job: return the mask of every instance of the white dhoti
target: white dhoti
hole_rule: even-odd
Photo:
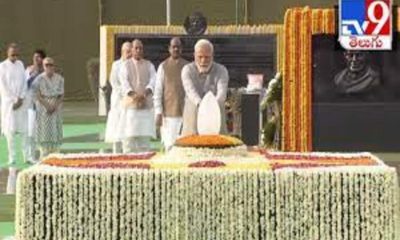
[[[35,136],[36,120],[36,111],[33,109],[28,109],[28,132],[27,136],[29,137],[33,137]]]
[[[35,140],[36,134],[36,111],[32,108],[31,108],[27,110],[28,120],[28,125],[27,134],[24,136],[27,138],[25,142],[26,142],[26,150],[25,161],[32,162],[36,161],[36,144]]]
[[[0,96],[0,136],[2,132],[1,127],[2,123],[1,122],[1,105],[2,107],[1,100],[1,93]]]
[[[2,133],[6,136],[11,134],[18,133],[27,133],[28,129],[28,117],[27,108],[25,104],[22,104],[18,109],[14,110],[13,107],[14,101],[11,99],[2,99],[1,114]]]
[[[17,169],[14,167],[10,167],[9,169],[9,173],[8,177],[7,184],[6,194],[14,194],[16,193],[16,189],[17,173]]]
[[[13,110],[13,101],[8,99],[4,99],[1,107],[2,113],[2,131],[6,138],[8,146],[8,160],[9,164],[15,164],[17,157],[17,150],[16,139],[18,134],[21,134],[22,143],[21,147],[25,161],[29,160],[29,155],[27,146],[28,136],[27,138],[28,128],[28,116],[27,111],[25,103],[19,108],[17,110]]]
[[[108,114],[106,126],[105,138],[105,142],[111,143],[118,142],[122,140],[121,138],[119,125],[120,119],[120,111],[116,109],[113,109],[111,108]]]
[[[165,117],[164,116],[162,125],[160,130],[161,134],[161,139],[164,146],[167,151],[171,149],[171,148],[174,144],[176,140],[179,136],[181,131],[182,125],[182,117]]]
[[[33,161],[29,159],[29,154],[28,141],[27,143],[28,139],[26,132],[25,133],[21,133],[21,147],[19,148],[17,146],[17,139],[18,133],[11,133],[7,135],[6,136],[7,143],[8,147],[8,163],[12,165],[16,163],[17,155],[17,149],[21,149],[22,149],[23,157],[25,162],[29,161]]]
[[[149,92],[153,92],[156,75],[154,65],[147,60],[131,58],[125,61],[119,72],[119,78],[121,82],[121,92],[125,99],[123,109],[120,116],[121,120],[119,126],[121,135],[124,139],[123,148],[123,152],[148,151],[150,148],[150,139],[156,136],[155,121],[154,110],[152,102],[152,97]],[[144,97],[145,101],[143,105],[139,106],[135,99],[127,96],[134,93]]]
[[[140,136],[136,137],[130,137],[125,139],[122,144],[123,152],[124,153],[144,152],[150,151],[151,146],[150,145],[150,137],[144,136]]]
[[[122,139],[123,141],[121,129],[119,126],[121,117],[122,108],[121,104],[122,98],[118,93],[112,92],[111,99],[111,104],[107,119],[105,135],[105,142],[112,143],[113,143],[113,153],[122,153]]]
[[[124,140],[123,143],[123,153],[142,151],[146,151],[150,150],[150,139],[156,136],[154,113],[154,109],[145,109],[141,110],[130,108],[125,108],[121,113],[119,128],[119,131]]]

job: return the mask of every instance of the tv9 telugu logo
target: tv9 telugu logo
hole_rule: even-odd
[[[348,50],[392,50],[392,0],[339,0],[339,41],[342,47]]]

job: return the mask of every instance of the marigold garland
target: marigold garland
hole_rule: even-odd
[[[282,151],[301,151],[303,152],[312,151],[312,55],[312,34],[330,33],[334,32],[335,25],[334,20],[334,11],[331,9],[312,9],[307,7],[303,8],[298,8],[288,9],[285,16],[285,25],[284,23],[286,48],[284,59],[290,59],[285,61],[284,82],[283,112],[282,147]]]
[[[150,165],[147,163],[143,163],[144,160],[149,160],[157,154],[154,152],[143,152],[145,153],[125,154],[67,154],[69,155],[57,154],[51,155],[42,161],[42,164],[53,166],[65,167],[86,168],[150,168]]]
[[[181,147],[196,147],[200,148],[204,147],[211,148],[227,148],[236,146],[243,145],[243,143],[240,139],[229,136],[223,135],[190,135],[192,136],[187,136],[177,139],[175,145]]]

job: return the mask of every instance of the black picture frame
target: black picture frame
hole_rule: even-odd
[[[379,75],[381,85],[377,97],[366,98],[355,95],[351,96],[335,93],[335,87],[333,83],[336,75],[346,67],[345,51],[338,46],[336,34],[313,35],[312,83],[313,93],[312,101],[313,143],[313,150],[318,151],[376,151],[395,152],[400,150],[400,143],[397,138],[400,134],[400,128],[397,126],[400,122],[400,49],[395,47],[392,51],[368,51],[370,65]],[[400,40],[396,33],[394,40],[396,47]]]

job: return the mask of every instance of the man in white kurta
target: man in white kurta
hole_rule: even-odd
[[[25,71],[23,63],[18,60],[18,50],[17,45],[13,44],[8,47],[7,54],[7,59],[0,64],[0,93],[2,101],[1,102],[1,129],[7,140],[8,148],[8,160],[10,165],[15,164],[17,155],[16,148],[16,138],[17,134],[22,134],[22,147],[25,161],[30,161],[27,159],[26,146],[26,137],[28,124],[27,119],[27,107],[24,103],[24,99],[27,91],[27,85],[25,79]]]
[[[182,45],[179,37],[171,38],[169,49],[170,57],[163,61],[158,68],[157,75],[157,79],[154,96],[154,104],[156,116],[156,126],[160,128],[161,136],[164,146],[167,151],[172,147],[180,133],[182,122],[182,117],[184,102],[184,91],[182,83],[181,74],[182,68],[189,62],[181,57],[182,49]]]
[[[105,142],[113,143],[113,153],[122,153],[122,134],[119,125],[122,108],[123,93],[122,90],[121,82],[119,78],[119,74],[121,67],[127,59],[131,58],[132,46],[131,42],[124,42],[121,48],[121,58],[113,62],[110,74],[110,84],[112,88],[110,109],[108,115],[107,120],[105,138]]]
[[[155,137],[155,127],[153,101],[152,97],[156,79],[156,73],[154,65],[149,61],[143,58],[143,45],[141,41],[136,39],[132,43],[132,51],[133,57],[125,62],[121,68],[120,75],[121,86],[124,100],[123,101],[123,109],[121,115],[121,120],[119,126],[124,139],[123,144],[123,153],[133,152],[148,151],[150,148],[150,141],[151,137]]]
[[[182,136],[193,135],[198,134],[197,125],[197,116],[199,104],[207,92],[211,91],[216,96],[221,112],[221,126],[220,133],[226,133],[225,110],[225,106],[224,106],[227,95],[229,77],[227,69],[224,66],[213,61],[214,49],[212,43],[205,39],[201,39],[196,44],[194,50],[195,61],[186,65],[182,70],[182,80],[185,91],[185,103],[183,115],[183,119]]]

